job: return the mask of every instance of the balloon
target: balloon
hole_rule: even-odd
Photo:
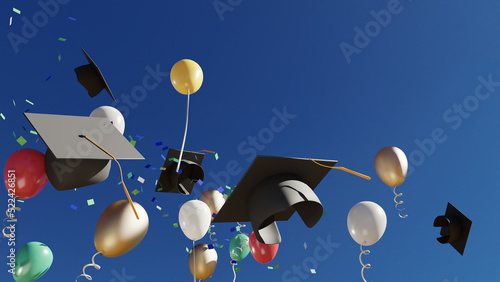
[[[359,245],[369,246],[374,244],[381,238],[385,231],[387,224],[387,219],[385,211],[376,203],[368,201],[363,201],[352,207],[347,218],[347,224],[350,235]]]
[[[224,205],[225,201],[222,194],[217,190],[213,190],[211,189],[205,191],[201,194],[200,199],[202,201],[210,208],[211,214],[211,215],[216,214],[217,214],[223,205]]]
[[[186,237],[194,241],[196,241],[204,237],[208,230],[210,226],[211,220],[211,215],[209,207],[203,202],[198,200],[192,200],[183,204],[179,212],[179,223],[182,230]]]
[[[21,247],[15,258],[15,269],[13,275],[14,279],[18,282],[31,282],[36,280],[45,274],[49,269],[53,261],[53,256],[52,252],[48,246],[42,243],[38,242],[30,242]]]
[[[230,251],[230,255],[233,260],[240,261],[246,257],[250,252],[249,243],[249,237],[243,234],[238,234],[230,241],[230,245],[229,249]]]
[[[206,280],[210,278],[214,272],[217,265],[218,258],[217,253],[215,249],[209,249],[207,244],[199,244],[194,247],[195,264],[196,274],[196,280]],[[191,251],[188,257],[188,262],[191,273],[193,276],[193,252]]]
[[[189,90],[189,94],[193,94],[198,91],[202,84],[203,80],[203,73],[201,67],[195,62],[191,60],[187,59],[183,59],[174,64],[171,70],[170,75],[171,82],[174,87],[179,93],[187,95]]]
[[[253,231],[252,232],[249,237],[249,245],[250,251],[255,260],[259,262],[259,263],[266,264],[272,261],[276,255],[279,247],[279,244],[265,244],[258,241]]]
[[[115,257],[120,256],[128,252],[137,246],[145,236],[148,230],[149,225],[149,221],[147,213],[141,205],[133,201],[133,203],[139,217],[139,221],[136,217],[131,206],[127,200],[120,200],[111,204],[104,210],[99,219],[96,226],[94,236],[94,243],[97,251],[103,251],[103,256],[110,257]]]
[[[375,157],[374,164],[376,172],[380,179],[387,185],[391,187],[395,187],[401,185],[404,181],[407,173],[408,167],[408,162],[406,156],[402,150],[396,147],[385,147],[378,152]]]
[[[21,149],[11,154],[7,160],[4,169],[4,182],[6,187],[10,194],[15,194],[16,197],[20,199],[28,199],[33,197],[43,190],[48,182],[48,178],[45,172],[45,155],[37,150],[31,149]]]
[[[90,117],[94,117],[107,118],[115,127],[119,132],[123,135],[125,127],[125,121],[123,116],[120,111],[112,107],[108,106],[102,106],[100,107],[95,109],[90,115]]]

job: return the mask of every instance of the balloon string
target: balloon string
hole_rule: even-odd
[[[236,280],[236,275],[235,268],[234,268],[237,264],[235,260],[232,259],[230,262],[230,263],[232,266],[232,268],[234,276],[233,282],[237,281]],[[232,262],[234,261],[234,263]]]
[[[193,239],[193,250],[192,248],[193,252],[193,271],[194,275],[193,273],[194,282],[196,282],[196,275],[195,260],[196,260],[195,255],[195,242]]]
[[[186,119],[185,129],[184,136],[180,153],[179,160],[176,171],[177,173],[179,170],[182,159],[183,152],[186,138],[188,126],[189,106],[189,102],[190,92],[188,88],[187,100],[187,104]]]
[[[372,179],[368,176],[357,172],[346,168],[344,167],[338,167],[328,166],[321,164],[310,158],[308,159],[314,162],[314,163],[323,167],[334,169],[338,169],[352,174],[365,179],[370,180]]]
[[[359,260],[361,264],[364,267],[361,270],[361,275],[364,282],[367,282],[365,278],[364,277],[364,269],[370,269],[371,267],[371,265],[369,264],[365,264],[362,262],[362,258],[361,258],[363,254],[367,255],[371,253],[370,252],[369,250],[363,250],[362,248],[364,243],[360,245],[360,248],[361,252],[359,256]]]
[[[212,232],[210,231],[209,233],[209,237],[212,242],[218,241],[216,240],[218,239],[214,239],[210,236],[215,235],[216,235],[216,232]],[[216,226],[214,225],[210,225],[210,230],[213,228]]]
[[[83,273],[78,276],[75,280],[75,282],[77,281],[77,280],[80,276],[84,276],[87,280],[92,280],[92,277],[89,275],[85,273],[85,269],[90,266],[94,266],[95,268],[95,269],[99,270],[101,267],[99,265],[95,264],[94,258],[99,254],[105,253],[102,251],[100,251],[93,255],[92,259],[92,263],[84,266],[82,271]]]
[[[5,219],[9,219],[13,221],[17,222],[17,218],[13,218],[9,215],[9,211],[13,209],[17,210],[15,211],[20,211],[21,209],[20,207],[17,207],[13,208],[8,208],[6,211],[6,215],[7,217],[3,219],[4,228],[2,230],[3,236],[9,238],[13,238],[13,234],[6,235],[8,234],[5,233],[5,229],[10,228],[10,226],[6,226],[5,223]]]
[[[404,194],[402,193],[397,194],[395,191],[395,190],[397,186],[396,185],[393,189],[393,194],[394,192],[395,198],[394,196],[395,207],[398,211],[398,213],[399,217],[403,218],[407,218],[408,217],[407,213],[406,215],[401,215],[401,211],[404,211],[405,209],[406,208],[400,209],[399,210],[398,205],[405,203],[402,201],[397,201],[396,199]]]
[[[239,227],[239,232],[238,230],[239,233],[244,235],[248,236],[250,236],[246,233],[241,232],[241,228],[246,227],[246,225],[243,225],[238,222],[237,223]]]
[[[137,219],[139,220],[139,217],[135,208],[133,204],[130,196],[124,182],[123,178],[123,174],[121,166],[117,159],[111,154],[103,148],[88,137],[84,135],[79,135],[79,137],[84,138],[85,138],[96,146],[107,154],[113,158],[113,159],[118,165],[120,171],[121,181],[122,184],[126,195],[131,206]]]

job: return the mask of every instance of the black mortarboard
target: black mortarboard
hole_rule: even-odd
[[[75,73],[76,73],[78,82],[84,86],[87,90],[89,96],[93,98],[98,94],[104,89],[105,89],[114,101],[116,104],[116,101],[112,93],[99,68],[85,51],[83,48],[81,48],[89,64],[78,67],[74,69]]]
[[[331,169],[319,165],[308,159],[265,156],[257,156],[234,190],[230,195],[215,218],[213,222],[238,222],[251,221],[254,233],[259,241],[266,244],[276,244],[282,241],[275,221],[286,221],[297,211],[305,224],[310,228],[318,222],[323,213],[323,207],[319,199],[313,191]],[[320,164],[333,167],[338,161],[326,160],[314,160]]]
[[[82,136],[88,137],[118,159],[126,159],[141,160],[145,158],[128,142],[109,120],[105,118],[59,115],[24,113],[24,114],[48,148],[45,157],[45,167],[46,173],[52,185],[58,190],[67,190],[98,183],[106,179],[109,173],[111,157]]]
[[[156,192],[178,193],[187,195],[191,193],[194,183],[200,180],[204,181],[204,172],[201,166],[203,160],[204,154],[195,152],[183,151],[181,164],[178,173],[177,171],[178,159],[180,154],[180,150],[169,149],[164,165],[165,170],[162,171],[156,187]]]
[[[443,236],[437,239],[441,244],[445,244],[449,243],[462,255],[463,255],[466,244],[471,227],[472,221],[469,219],[451,204],[449,202],[444,216],[439,216],[435,218],[434,223],[434,227],[441,227],[440,235]]]

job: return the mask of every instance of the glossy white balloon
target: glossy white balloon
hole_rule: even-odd
[[[119,132],[123,135],[125,127],[125,121],[123,116],[120,111],[112,107],[108,106],[101,106],[103,107],[96,108],[90,115],[90,117],[96,117],[107,118],[115,127]]]
[[[220,210],[225,202],[225,200],[222,194],[217,190],[210,189],[203,192],[201,196],[200,195],[200,200],[207,204],[207,205],[210,209],[211,213],[211,215],[215,213],[216,215]]]
[[[387,224],[387,219],[385,211],[376,203],[368,201],[364,201],[353,206],[349,212],[347,219],[347,224],[350,235],[359,245],[369,246],[375,244],[384,234]]]
[[[402,150],[393,146],[382,148],[378,153],[377,153],[374,160],[374,164],[376,172],[380,179],[388,186],[393,187],[401,185],[404,181],[406,177],[408,168],[408,162],[406,156]]]
[[[208,230],[210,226],[211,220],[211,215],[210,208],[203,202],[199,200],[192,200],[185,203],[181,208],[179,212],[179,224],[185,236],[194,241],[196,241],[204,237]]]

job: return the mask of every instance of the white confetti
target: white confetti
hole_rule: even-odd
[[[139,176],[137,179],[137,181],[142,182],[140,183],[144,183],[145,179],[143,179],[143,178]]]
[[[304,249],[307,249],[307,245],[305,241],[304,244]]]
[[[310,269],[310,270],[312,274],[316,274],[316,273],[315,269]]]
[[[161,207],[157,205],[156,208],[159,210],[163,209]]]

